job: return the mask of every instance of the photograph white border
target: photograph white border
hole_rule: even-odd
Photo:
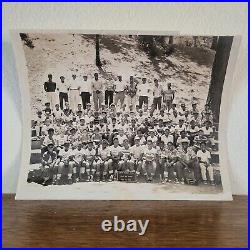
[[[228,114],[228,104],[230,101],[230,90],[233,86],[233,75],[240,44],[240,37],[234,36],[231,52],[226,73],[221,101],[219,131],[219,151],[221,175],[223,191],[219,193],[215,194],[168,193],[167,191],[158,195],[153,184],[151,190],[140,192],[140,184],[135,184],[138,188],[138,192],[135,191],[134,185],[126,185],[126,183],[121,183],[121,188],[116,192],[105,192],[104,184],[100,187],[99,183],[82,183],[81,188],[74,189],[74,185],[67,186],[67,190],[61,186],[53,186],[53,189],[27,182],[28,169],[31,152],[31,139],[30,126],[31,122],[30,97],[30,91],[28,79],[28,74],[24,52],[19,33],[72,33],[89,34],[122,35],[173,35],[186,36],[175,31],[171,32],[132,31],[130,30],[126,31],[80,30],[12,30],[11,35],[12,43],[14,52],[22,103],[22,149],[18,183],[17,190],[16,199],[21,200],[111,200],[232,200],[232,197],[229,174],[229,163],[227,153],[227,131],[222,129],[226,127]],[[109,191],[111,183],[107,185]],[[147,184],[149,188],[151,184]],[[123,190],[126,186],[126,191]],[[191,34],[198,36],[198,34]],[[120,193],[121,190],[125,192]]]

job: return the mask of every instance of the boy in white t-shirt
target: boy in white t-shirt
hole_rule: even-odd
[[[210,163],[211,161],[211,154],[206,148],[206,144],[205,142],[201,142],[200,146],[200,150],[198,150],[197,154],[197,158],[198,156],[201,171],[202,177],[204,184],[207,184],[207,177],[206,175],[208,170],[209,177],[211,184],[211,185],[215,185],[214,183],[213,168]]]

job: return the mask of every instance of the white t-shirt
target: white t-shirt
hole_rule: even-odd
[[[117,136],[120,146],[121,145],[122,145],[125,139],[127,139],[127,136],[124,134],[122,137],[119,133]]]
[[[77,148],[72,151],[72,152],[74,156],[75,161],[79,163],[82,161],[84,153],[84,149],[81,148],[81,150],[78,150]]]
[[[201,160],[201,161],[209,163],[209,159],[211,159],[211,153],[207,150],[204,152],[201,150],[200,149],[197,153],[197,158],[198,156]]]
[[[148,84],[146,83],[144,84],[139,84],[137,85],[138,91],[138,95],[141,96],[149,96],[149,91],[150,89]]]
[[[67,152],[64,148],[59,151],[59,155],[61,156],[63,161],[66,160],[68,160],[69,157],[73,155],[72,151],[70,148]]]
[[[145,146],[143,151],[145,158],[146,161],[151,161],[155,160],[155,157],[157,153],[157,150],[154,148],[149,149],[148,146]]]
[[[172,142],[173,144],[173,136],[171,135],[165,136],[167,135],[162,135],[161,137],[161,141],[163,141],[166,146],[168,142]]]
[[[87,92],[92,93],[92,86],[91,82],[87,80],[88,81],[83,81],[80,86],[80,92]]]
[[[80,82],[79,84],[79,80],[75,79],[74,81],[73,79],[71,80],[70,89],[76,89],[80,88],[81,84]]]
[[[120,92],[120,91],[124,91],[126,86],[126,83],[122,81],[120,82],[121,81],[116,81],[115,84],[115,91]]]
[[[131,148],[131,152],[135,159],[139,159],[140,157],[143,152],[143,146],[138,145],[140,146],[133,145]]]
[[[121,151],[122,153],[122,147],[118,146],[116,147],[115,148],[113,144],[111,147],[110,145],[109,152],[110,150],[110,155],[113,156],[117,157],[118,156]]]
[[[204,135],[208,136],[209,135],[214,132],[213,131],[213,130],[210,126],[207,130],[206,127],[202,127],[203,132],[204,130]]]
[[[58,86],[59,92],[64,93],[68,93],[68,91],[69,87],[70,87],[68,83],[64,82],[63,84],[62,82],[58,84]]]

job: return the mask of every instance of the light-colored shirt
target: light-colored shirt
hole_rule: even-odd
[[[148,84],[146,83],[144,84],[139,84],[137,85],[138,91],[139,96],[149,96],[149,93],[150,89]]]
[[[197,153],[197,158],[198,156],[201,160],[201,161],[209,163],[209,159],[211,159],[211,153],[207,150],[204,152],[201,150],[200,149]]]
[[[104,84],[103,83],[101,80],[97,80],[96,82],[95,79],[92,83],[92,87],[93,91],[99,90],[100,91],[104,90],[103,89]]]
[[[88,81],[83,81],[80,86],[80,92],[87,92],[91,93],[92,91],[92,86],[91,82],[87,80]]]
[[[163,90],[161,85],[159,83],[158,87],[154,86],[153,91],[154,97],[156,98],[162,96],[162,92]]]
[[[59,92],[66,93],[68,93],[68,90],[70,86],[69,85],[67,82],[62,83],[62,82],[58,84],[58,86]]]
[[[80,84],[78,79],[73,80],[72,78],[71,82],[70,87],[71,90],[80,88],[81,84],[81,82]]]
[[[115,84],[115,91],[119,92],[124,91],[126,87],[126,83],[122,81],[116,81]]]

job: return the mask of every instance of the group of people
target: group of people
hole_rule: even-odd
[[[126,85],[120,75],[116,83],[100,81],[97,72],[91,84],[84,75],[82,84],[78,79],[76,83],[64,84],[64,76],[59,77],[62,82],[58,85],[52,81],[52,75],[48,76],[49,80],[44,84],[44,88],[48,95],[48,101],[43,109],[38,111],[33,126],[36,136],[42,143],[41,152],[42,156],[41,169],[44,184],[51,183],[56,185],[87,181],[110,181],[119,180],[119,174],[129,174],[134,176],[133,182],[142,181],[150,182],[158,180],[163,183],[171,182],[185,184],[191,182],[197,184],[201,183],[214,185],[213,165],[211,159],[211,151],[215,150],[213,115],[207,104],[203,110],[199,110],[194,100],[190,108],[183,102],[177,105],[175,101],[175,94],[169,83],[165,91],[158,79],[154,79],[154,86],[148,86],[146,78],[142,78],[140,83],[135,83],[133,76]],[[59,102],[56,102],[56,89],[59,94]],[[76,75],[72,75],[73,82],[77,80]],[[91,97],[93,98],[94,108],[90,101]]]

